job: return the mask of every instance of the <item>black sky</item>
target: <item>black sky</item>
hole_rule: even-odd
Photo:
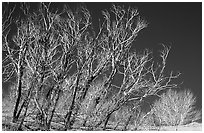
[[[141,16],[146,19],[149,24],[147,28],[140,32],[139,36],[134,43],[133,50],[141,50],[145,48],[148,48],[156,52],[162,48],[159,44],[163,43],[172,47],[170,54],[167,61],[167,65],[168,71],[172,70],[176,72],[181,72],[182,74],[177,82],[183,82],[180,88],[191,89],[196,96],[198,102],[197,104],[200,108],[202,105],[202,4],[201,2],[191,3],[193,2],[171,3],[166,2],[162,3],[157,2],[151,3],[147,2],[143,3],[132,2],[130,3],[114,3],[117,4],[124,5],[124,7],[128,8],[128,6],[137,7],[139,11]],[[101,11],[105,9],[109,9],[113,3],[109,2],[97,3],[90,3],[86,2],[88,3],[84,3],[92,14],[93,21],[95,27],[97,28],[98,18],[102,19]],[[61,8],[64,3],[59,3],[54,6]],[[71,6],[78,5],[72,3]]]

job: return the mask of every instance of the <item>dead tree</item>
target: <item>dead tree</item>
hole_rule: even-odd
[[[170,50],[166,45],[160,54],[162,61],[160,65],[156,65],[153,60],[152,52],[148,50],[144,50],[144,52],[130,52],[135,39],[141,30],[147,27],[147,23],[139,15],[137,9],[131,8],[125,9],[117,5],[113,5],[109,12],[107,9],[102,12],[104,19],[98,32],[94,31],[91,21],[91,16],[88,10],[83,6],[74,11],[69,8],[65,7],[62,12],[51,12],[51,7],[52,3],[40,3],[39,9],[31,13],[29,9],[29,4],[22,4],[22,9],[27,19],[16,21],[17,25],[17,32],[13,39],[18,49],[11,49],[7,38],[8,32],[4,32],[10,24],[12,11],[10,13],[3,24],[3,35],[4,49],[7,53],[7,57],[2,61],[5,62],[3,74],[7,75],[8,79],[15,73],[17,78],[17,98],[13,116],[13,120],[17,121],[24,110],[19,128],[20,129],[24,122],[30,104],[33,102],[35,106],[34,108],[41,117],[42,130],[50,130],[53,117],[55,113],[60,95],[63,90],[63,84],[69,76],[70,71],[73,66],[76,66],[72,77],[74,77],[70,87],[72,95],[66,99],[70,99],[71,103],[64,116],[65,130],[71,129],[77,117],[81,112],[82,104],[86,98],[90,88],[96,79],[100,76],[106,75],[105,79],[98,95],[94,100],[98,99],[94,106],[96,110],[101,110],[102,114],[100,120],[93,124],[93,129],[104,123],[103,127],[104,131],[112,114],[123,106],[127,102],[136,102],[139,104],[147,97],[151,95],[157,95],[162,90],[178,86],[171,81],[180,75],[176,74],[165,75],[166,60]],[[107,102],[105,98],[107,93],[112,86],[118,87],[118,92]],[[116,74],[123,74],[123,80],[121,86],[114,86],[113,81]],[[45,98],[41,101],[41,95],[47,86],[48,90]],[[104,108],[108,102],[107,110]],[[125,126],[129,124],[130,117]],[[22,97],[22,92],[26,95]],[[53,83],[48,80],[52,79]]]
[[[14,12],[15,8],[16,7],[11,8],[10,12],[9,9],[9,4],[6,6],[5,2],[4,5],[6,9],[4,9],[3,18],[2,30],[3,40],[3,52],[7,53],[6,54],[6,58],[5,56],[2,63],[3,65],[3,75],[5,75],[4,82],[8,81],[10,79],[15,76],[16,77],[17,85],[16,90],[17,88],[17,97],[14,109],[13,116],[13,122],[17,122],[15,121],[19,118],[17,117],[18,111],[18,109],[21,101],[22,93],[22,79],[24,67],[25,66],[23,63],[25,59],[24,57],[25,57],[27,46],[26,38],[27,37],[23,36],[22,32],[19,32],[18,36],[22,38],[20,39],[22,40],[16,41],[16,46],[19,48],[15,48],[10,45],[9,44],[9,39],[11,39],[7,37],[9,33],[10,29],[11,30],[9,26],[14,22],[14,19],[12,19],[12,13]],[[15,43],[15,38],[14,41]]]
[[[114,20],[110,18],[111,14],[107,11],[102,12],[104,13],[106,25],[105,27],[105,31],[103,34],[100,45],[101,45],[103,49],[109,51],[110,55],[111,72],[109,80],[111,81],[114,76],[116,72],[122,74],[123,74],[123,81],[121,85],[122,86],[118,86],[119,90],[118,94],[115,96],[117,101],[113,109],[108,112],[106,116],[102,121],[104,121],[104,128],[106,127],[107,121],[109,121],[110,116],[114,111],[118,110],[122,105],[128,101],[132,101],[134,100],[139,101],[143,101],[144,98],[151,95],[156,95],[162,90],[178,86],[171,81],[178,77],[180,73],[174,75],[172,71],[169,76],[165,76],[164,72],[166,65],[166,60],[170,50],[170,48],[164,45],[164,50],[161,51],[161,55],[162,60],[161,65],[156,66],[151,55],[152,54],[150,51],[146,50],[142,53],[133,52],[133,53],[130,52],[130,48],[134,40],[137,36],[140,30],[141,30],[147,26],[146,22],[139,17],[136,9],[129,8],[127,12],[119,6],[113,5],[112,12],[115,16]],[[131,98],[131,95],[135,95],[135,96]],[[101,122],[99,122],[98,127]]]
[[[12,38],[18,48],[16,49],[11,48],[7,39],[8,31],[6,31],[12,20],[11,19],[11,15],[15,8],[12,9],[10,13],[6,16],[5,21],[3,27],[3,31],[5,31],[3,35],[4,43],[3,42],[4,51],[6,51],[7,56],[4,58],[3,63],[5,62],[4,70],[3,74],[6,75],[5,81],[12,77],[15,72],[17,76],[17,97],[13,117],[13,121],[17,121],[24,107],[27,110],[31,98],[31,94],[36,94],[33,98],[35,99],[37,106],[39,110],[42,114],[47,120],[46,114],[42,105],[39,105],[39,97],[38,95],[43,88],[43,86],[48,77],[52,77],[56,80],[57,84],[54,88],[57,89],[56,94],[56,99],[54,103],[54,106],[51,112],[50,120],[48,120],[48,128],[49,128],[57,102],[59,98],[59,89],[62,83],[67,76],[67,72],[70,69],[73,62],[71,55],[73,51],[72,51],[66,47],[70,46],[66,46],[65,51],[62,55],[58,55],[60,52],[58,48],[62,46],[63,42],[58,41],[65,39],[63,34],[57,34],[63,29],[57,29],[56,26],[61,26],[58,22],[60,18],[57,16],[61,13],[51,13],[49,10],[50,3],[40,3],[40,7],[38,12],[33,13],[29,12],[29,4],[21,4],[22,10],[27,19],[21,20],[16,20],[17,30],[17,34]],[[34,83],[38,84],[34,87],[29,87],[32,83],[31,77],[34,78],[36,77],[38,81]],[[26,93],[27,91],[27,96],[22,96],[22,91]],[[29,78],[25,78],[24,74],[25,75],[29,75]],[[60,67],[62,69],[56,69]],[[29,88],[34,88],[30,90]],[[33,77],[33,75],[37,75]],[[23,118],[21,121],[23,122]],[[25,83],[26,85],[22,84]],[[21,89],[24,88],[24,90]]]

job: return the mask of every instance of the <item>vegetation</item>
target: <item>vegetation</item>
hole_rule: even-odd
[[[169,89],[166,93],[162,94],[160,99],[154,103],[153,107],[153,111],[155,115],[155,116],[161,125],[166,125],[170,126],[181,125],[187,124],[195,121],[201,119],[201,111],[196,110],[195,107],[196,98],[194,97],[192,92],[190,90],[186,90],[180,91],[179,92],[175,90]]]
[[[12,118],[12,123],[16,126],[15,130],[108,130],[112,124],[111,129],[120,130],[130,130],[132,124],[135,131],[143,123],[148,123],[148,119],[152,121],[151,114],[153,112],[143,113],[141,104],[150,96],[159,96],[159,92],[168,89],[178,87],[174,82],[181,73],[166,72],[166,61],[171,48],[162,44],[163,48],[160,52],[161,62],[154,61],[153,54],[150,50],[146,49],[140,52],[131,50],[131,45],[138,45],[134,41],[141,30],[147,27],[147,22],[140,17],[137,9],[129,7],[128,9],[113,4],[111,9],[102,11],[104,17],[99,25],[99,30],[93,29],[91,14],[85,6],[80,6],[74,10],[70,8],[65,4],[63,10],[54,9],[54,3],[38,3],[38,8],[34,9],[30,8],[30,3],[17,3],[12,5],[20,5],[22,13],[19,18],[11,18],[17,6],[12,6],[7,3],[3,3],[3,22],[2,26],[3,52],[5,55],[2,62],[3,66],[3,82],[14,81],[10,79],[15,79],[15,85],[11,90],[14,103]],[[122,76],[122,83],[117,87],[113,82],[114,78],[119,74]],[[16,27],[16,32],[13,36],[10,32],[13,26]],[[187,116],[186,114],[180,123],[188,122],[189,119],[184,120]],[[155,104],[154,110],[159,109],[159,105]]]

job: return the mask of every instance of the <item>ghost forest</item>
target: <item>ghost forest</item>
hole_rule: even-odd
[[[131,128],[136,131],[149,115],[154,116],[154,121],[158,121],[149,103],[150,110],[144,112],[142,104],[150,97],[160,97],[162,91],[177,87],[178,85],[174,81],[179,77],[180,73],[170,72],[165,72],[166,68],[166,61],[171,48],[166,45],[161,45],[161,50],[158,51],[159,57],[157,61],[153,58],[153,54],[151,50],[146,49],[142,51],[131,50],[132,45],[138,45],[136,39],[140,31],[147,27],[148,23],[139,14],[137,8],[127,7],[127,8],[113,3],[110,9],[104,9],[101,13],[103,17],[98,22],[98,29],[94,29],[92,16],[85,4],[81,4],[73,9],[69,7],[69,3],[65,3],[63,9],[53,9],[55,3],[37,3],[37,9],[33,10],[31,3],[2,3],[3,7],[2,24],[2,50],[5,55],[2,60],[2,78],[3,82],[11,81],[15,84],[11,88],[10,95],[13,99],[12,117],[11,122],[16,125],[16,130],[85,130],[130,130],[130,125],[135,125]],[[120,75],[121,81],[119,85],[114,84],[113,80],[118,76],[116,75]],[[17,6],[21,12],[18,17],[13,17]],[[12,28],[15,28],[15,33],[11,35]]]

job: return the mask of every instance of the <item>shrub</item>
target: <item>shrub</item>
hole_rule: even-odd
[[[160,99],[154,103],[153,108],[154,113],[157,120],[159,120],[160,125],[167,125],[169,126],[182,125],[195,121],[201,118],[201,112],[195,109],[195,105],[196,99],[193,95],[193,93],[189,90],[179,91],[171,90],[171,89],[166,92],[167,93],[162,94]]]

